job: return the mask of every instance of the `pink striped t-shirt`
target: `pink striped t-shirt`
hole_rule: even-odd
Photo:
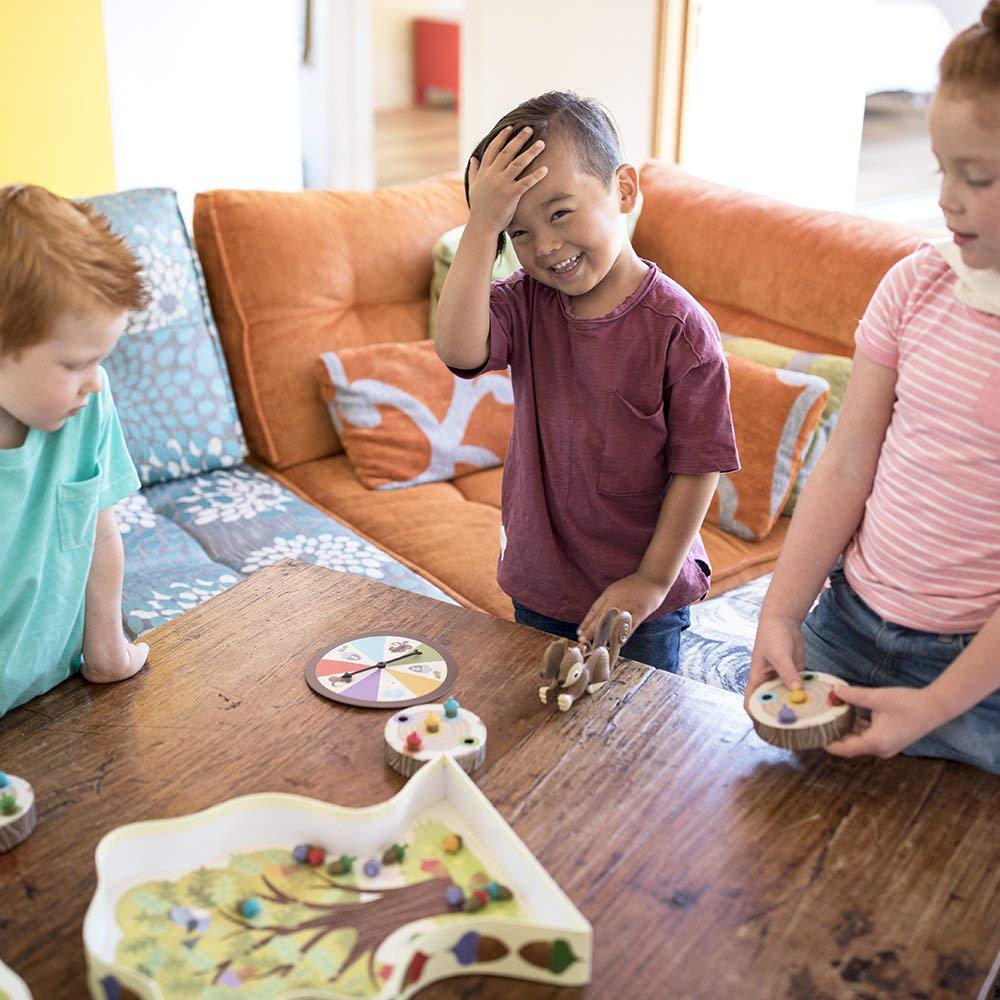
[[[967,306],[955,298],[957,276],[937,252],[925,246],[896,264],[882,279],[856,332],[857,348],[876,363],[897,369],[896,399],[862,521],[847,550],[844,569],[848,582],[876,613],[893,623],[932,633],[977,632],[1000,604],[1000,318]]]

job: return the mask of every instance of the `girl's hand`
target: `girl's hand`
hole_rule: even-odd
[[[548,168],[543,166],[518,179],[543,150],[545,144],[540,140],[526,146],[532,131],[528,126],[513,136],[512,127],[508,126],[498,134],[485,150],[481,163],[474,157],[470,158],[469,169],[470,225],[479,225],[497,235],[507,227],[513,218],[520,198],[528,190],[544,178]]]
[[[901,687],[871,688],[860,686],[838,685],[833,692],[845,702],[870,712],[870,717],[858,715],[852,732],[825,747],[829,753],[844,757],[871,755],[884,758],[892,757],[946,721],[935,709],[933,701],[924,689]]]
[[[745,707],[755,689],[763,683],[779,676],[790,689],[802,686],[799,675],[804,669],[804,648],[801,633],[801,622],[790,618],[762,618],[759,624],[752,655],[744,701]]]
[[[632,635],[647,617],[661,605],[666,596],[668,588],[641,573],[635,573],[609,585],[593,604],[579,627],[578,634],[580,638],[592,643],[597,626],[607,610],[613,608],[629,612],[632,617]]]

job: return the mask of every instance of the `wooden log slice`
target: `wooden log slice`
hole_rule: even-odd
[[[803,685],[801,693],[790,691],[781,679],[765,682],[754,691],[748,706],[756,732],[767,742],[786,749],[803,750],[821,748],[850,732],[854,722],[854,708],[836,699],[832,694],[833,688],[844,681],[827,673],[808,671],[801,675]]]
[[[486,762],[487,729],[478,716],[459,706],[457,716],[447,717],[443,704],[425,704],[406,708],[394,714],[385,725],[385,759],[387,764],[400,774],[409,777],[425,764],[443,755],[451,756],[467,773],[472,773]],[[412,733],[419,737],[419,746],[414,746]],[[437,719],[436,731],[431,731],[434,726],[433,716]],[[430,718],[431,730],[427,727]]]
[[[30,784],[23,779],[13,775],[1,775],[0,780],[0,853],[7,852],[22,842],[33,830],[37,821],[37,813],[34,793]]]

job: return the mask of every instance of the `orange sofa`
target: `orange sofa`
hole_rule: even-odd
[[[379,545],[466,606],[511,619],[513,607],[494,579],[499,546],[501,468],[481,471],[454,480],[389,491],[369,491],[360,483],[338,440],[319,390],[315,365],[319,353],[365,344],[426,338],[433,245],[442,233],[465,221],[467,213],[460,181],[451,177],[367,193],[320,191],[285,193],[220,190],[197,195],[193,229],[250,451],[259,466],[302,497]],[[800,208],[693,178],[677,168],[651,160],[641,170],[644,207],[634,235],[635,249],[685,286],[712,313],[724,333],[764,338],[801,350],[851,354],[855,326],[884,271],[919,243],[919,231],[857,217]],[[706,523],[702,533],[714,568],[713,597],[771,570],[788,527],[783,516],[763,541],[745,541]]]

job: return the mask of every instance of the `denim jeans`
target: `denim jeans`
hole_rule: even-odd
[[[941,674],[978,634],[934,634],[903,627],[884,620],[867,606],[848,583],[840,566],[832,572],[829,586],[802,625],[806,669],[832,673],[852,685],[924,687]],[[963,714],[941,726],[904,750],[905,754],[953,759],[1000,773],[1000,690]]]
[[[685,606],[664,616],[649,620],[640,625],[621,649],[621,656],[667,671],[676,672],[679,664],[680,633],[690,625],[689,607]],[[529,609],[514,600],[515,622],[558,636],[576,640],[578,625],[554,619]]]

